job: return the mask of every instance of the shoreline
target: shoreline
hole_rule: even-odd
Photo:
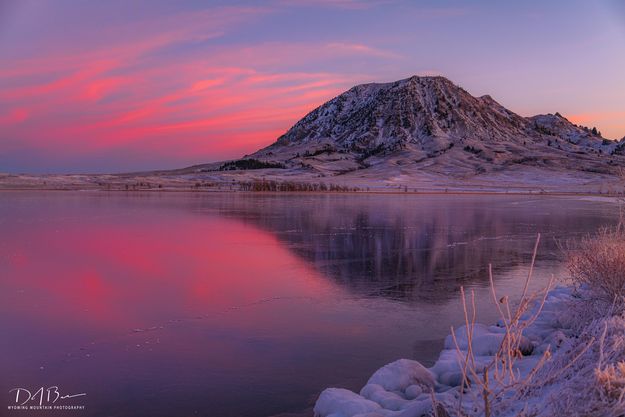
[[[453,330],[446,338],[437,360],[431,367],[427,368],[415,359],[400,359],[385,365],[373,373],[359,393],[340,388],[327,388],[322,391],[314,406],[315,417],[355,417],[369,414],[381,417],[400,417],[433,415],[444,416],[484,416],[484,410],[480,410],[483,385],[479,383],[472,383],[462,389],[465,374],[473,382],[473,377],[461,368],[466,355],[475,359],[475,377],[482,374],[487,364],[495,358],[507,335],[506,330],[500,321],[490,326],[472,322],[473,330],[468,331],[465,325]],[[577,350],[579,342],[577,334],[566,326],[567,308],[576,296],[574,286],[562,285],[549,290],[543,306],[538,308],[538,299],[522,317],[528,321],[533,314],[538,318],[522,331],[521,349],[524,353],[514,360],[511,374],[518,373],[518,381],[530,378],[537,368],[537,381],[514,387],[514,377],[507,380],[506,394],[498,401],[491,404],[497,416],[512,417],[524,412],[535,411],[526,415],[555,415],[548,411],[554,399],[544,393],[558,394],[570,388],[571,381],[560,373],[562,363],[573,372],[579,357],[574,357],[568,350]],[[486,373],[484,378],[489,378],[492,390],[498,381],[495,377]],[[559,378],[550,380],[553,373]]]
[[[572,197],[601,197],[607,199],[624,198],[623,194],[616,194],[584,192],[554,191],[475,191],[471,190],[465,191],[456,189],[448,191],[434,190],[415,191],[379,190],[337,191],[252,191],[217,189],[175,188],[152,188],[127,190],[123,189],[79,188],[14,187],[4,188],[0,187],[0,192],[47,192],[86,192],[109,193],[185,193],[208,194],[231,194],[254,195],[456,195],[521,196]]]

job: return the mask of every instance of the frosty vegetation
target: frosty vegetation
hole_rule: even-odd
[[[321,393],[314,408],[316,417],[407,417],[430,416],[440,417],[543,416],[624,416],[625,411],[625,229],[622,224],[615,228],[602,230],[595,236],[588,236],[572,249],[567,249],[570,284],[553,288],[553,277],[543,290],[532,293],[528,291],[540,235],[535,243],[534,254],[521,299],[513,305],[506,296],[499,295],[489,268],[492,301],[501,318],[491,327],[476,323],[474,294],[461,291],[461,301],[464,308],[464,326],[452,330],[437,361],[431,368],[426,368],[416,361],[404,359],[391,363],[376,371],[358,395],[345,389],[329,388]]]

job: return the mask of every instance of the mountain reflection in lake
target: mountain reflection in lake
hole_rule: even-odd
[[[513,296],[520,292],[537,232],[542,233],[534,284],[538,287],[552,273],[564,275],[556,239],[574,238],[616,221],[617,211],[614,203],[567,198],[522,196],[342,195],[278,195],[175,193],[133,193],[0,192],[0,346],[0,390],[57,385],[69,393],[87,392],[80,400],[87,408],[79,415],[144,416],[199,415],[240,416],[266,416],[288,411],[297,412],[309,408],[321,388],[334,385],[358,390],[375,369],[402,356],[432,364],[450,327],[462,321],[458,292],[461,285],[475,290],[483,322],[496,319],[489,306],[486,267],[492,262],[498,287]]]
[[[439,195],[407,196],[397,195],[337,196],[294,196],[287,205],[280,196],[227,199],[217,209],[224,216],[238,218],[274,234],[293,252],[310,262],[318,271],[360,296],[378,296],[407,301],[422,301],[441,302],[458,296],[456,292],[462,283],[488,284],[488,264],[492,263],[496,271],[528,266],[537,233],[543,234],[538,257],[539,261],[558,261],[563,257],[557,241],[577,238],[614,221],[616,212],[612,205],[555,198],[510,197],[506,196],[443,196]]]

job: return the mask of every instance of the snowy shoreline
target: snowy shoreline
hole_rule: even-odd
[[[360,170],[340,175],[325,174],[312,171],[267,169],[226,171],[208,170],[190,167],[180,170],[117,174],[12,174],[0,172],[0,190],[92,190],[115,191],[182,191],[225,192],[250,191],[291,193],[298,192],[317,193],[329,188],[329,192],[372,193],[391,193],[426,194],[430,193],[489,194],[548,194],[604,196],[619,196],[625,193],[620,177],[594,173],[573,172],[527,167],[523,169],[516,168],[470,177],[455,177],[424,172],[396,175],[385,174],[365,175]]]
[[[610,317],[592,321],[588,327],[582,330],[576,326],[579,321],[574,304],[581,296],[573,287],[561,286],[550,290],[541,309],[537,302],[523,315],[522,320],[540,312],[533,323],[524,329],[521,344],[522,353],[514,362],[513,366],[519,382],[534,378],[529,384],[511,384],[493,405],[492,416],[541,415],[570,415],[568,407],[572,407],[584,415],[584,407],[593,407],[591,398],[583,405],[569,404],[576,395],[581,398],[578,385],[587,390],[587,395],[593,395],[602,387],[593,387],[593,382],[588,380],[600,374],[605,358],[605,345],[625,332],[623,321]],[[461,393],[460,387],[463,382],[463,363],[469,345],[466,325],[455,330],[456,341],[449,335],[436,363],[428,369],[415,360],[401,359],[386,365],[375,372],[359,393],[339,388],[327,388],[320,395],[314,407],[315,417],[381,417],[456,416],[462,414],[468,416],[487,415],[480,403],[482,392],[481,384],[472,384]],[[504,339],[506,331],[501,322],[490,326],[475,324],[472,334],[472,347],[477,369],[482,369],[493,360]],[[613,360],[621,358],[624,348],[617,343],[612,352]],[[611,415],[607,408],[591,411],[590,415]],[[614,409],[622,406],[622,396]],[[608,363],[606,369],[613,365]]]
[[[481,195],[488,196],[521,196],[544,197],[568,197],[590,201],[617,202],[622,196],[615,194],[604,194],[590,191],[586,192],[561,191],[519,190],[512,191],[505,189],[439,188],[423,189],[416,191],[399,191],[395,189],[380,189],[349,191],[247,191],[223,189],[198,189],[190,186],[186,187],[143,188],[130,190],[81,187],[75,187],[71,186],[54,188],[37,187],[4,187],[0,183],[0,192],[81,192],[104,193],[132,194],[141,193],[185,193],[208,194],[265,195],[348,195],[352,196],[365,195],[396,195],[401,196],[440,195],[477,196]]]

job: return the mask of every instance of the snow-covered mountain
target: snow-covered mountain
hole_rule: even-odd
[[[422,171],[464,178],[521,165],[552,169],[577,170],[604,173],[613,172],[615,166],[625,166],[625,141],[619,142],[605,139],[595,130],[575,125],[559,114],[552,114],[523,117],[505,108],[489,96],[475,97],[446,78],[438,76],[426,77],[414,76],[397,82],[358,85],[315,109],[299,121],[273,144],[247,157],[280,164],[287,168],[299,168],[327,175],[345,174],[353,171],[377,167],[376,175],[386,175],[383,167],[392,168],[403,167],[399,171],[414,173]]]
[[[215,189],[220,190],[251,189],[272,190],[280,183],[287,190],[351,189],[381,191],[456,191],[609,193],[625,195],[625,138],[615,141],[603,138],[598,130],[575,125],[558,113],[524,117],[508,110],[489,96],[475,97],[443,77],[415,77],[390,83],[357,85],[312,111],[269,146],[237,160],[207,163],[169,171],[155,171],[114,175],[37,176],[0,174],[0,188],[111,189],[172,188]],[[264,187],[272,182],[275,187]]]
[[[251,189],[272,190],[280,184],[287,190],[351,189],[381,191],[454,191],[612,193],[625,194],[625,139],[614,141],[603,138],[598,130],[575,125],[558,113],[525,117],[508,110],[489,96],[475,97],[444,77],[414,77],[390,83],[357,85],[310,112],[270,146],[237,160],[212,162],[169,171],[155,171],[114,175],[32,176],[0,175],[0,188],[52,188],[72,189],[97,188],[131,190],[146,188],[209,189],[225,190]],[[272,182],[275,187],[264,187]]]

